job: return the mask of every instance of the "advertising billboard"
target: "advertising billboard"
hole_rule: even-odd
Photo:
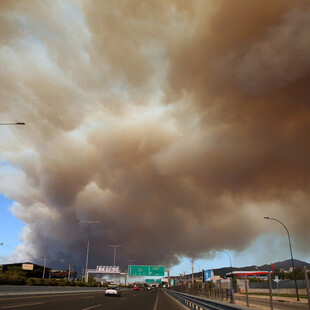
[[[120,273],[120,267],[118,266],[97,266],[96,271],[98,273]]]
[[[33,271],[34,267],[34,265],[32,264],[22,264],[22,270]]]

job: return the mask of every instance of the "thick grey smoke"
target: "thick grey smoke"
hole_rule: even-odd
[[[211,1],[122,1],[18,1],[0,1],[0,120],[23,120],[28,124],[23,128],[1,128],[0,149],[1,153],[0,190],[15,202],[11,212],[26,224],[20,237],[24,244],[15,250],[15,259],[33,259],[44,256],[83,266],[88,228],[77,220],[105,220],[92,226],[90,266],[112,264],[113,255],[109,244],[122,244],[118,263],[124,266],[129,258],[140,264],[175,264],[181,256],[197,257],[216,249],[243,250],[270,227],[261,220],[263,215],[275,216],[287,223],[301,252],[301,245],[310,241],[309,215],[310,125],[309,92],[310,52],[310,6],[308,1]]]

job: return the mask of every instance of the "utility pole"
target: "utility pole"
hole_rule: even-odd
[[[194,282],[194,259],[191,259],[192,267],[192,286]]]
[[[45,278],[45,274],[46,264],[46,260],[49,258],[51,258],[46,256],[41,258],[44,259],[44,266],[42,278],[43,280]]]
[[[73,264],[68,264],[69,268],[68,275],[68,280],[70,280],[71,270],[71,266],[73,266]]]

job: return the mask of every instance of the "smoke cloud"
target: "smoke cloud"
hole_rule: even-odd
[[[26,127],[1,127],[0,152],[0,191],[13,201],[12,214],[26,224],[20,238],[24,243],[15,250],[14,259],[34,259],[49,255],[53,260],[84,265],[88,225],[76,221],[104,220],[91,226],[91,244],[90,267],[113,264],[113,251],[108,245],[119,244],[117,263],[123,267],[133,258],[136,264],[176,264],[182,256],[197,258],[217,249],[245,250],[258,236],[276,229],[261,219],[266,215],[276,217],[287,224],[299,251],[310,252],[301,245],[310,243],[309,209],[310,143],[310,89],[310,5],[308,1],[265,0],[207,1],[95,1],[32,1],[2,0],[0,4],[0,117],[2,121],[26,121]]]

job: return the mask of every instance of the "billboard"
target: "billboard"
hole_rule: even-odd
[[[34,265],[32,264],[22,264],[22,270],[33,271],[34,267]]]
[[[159,266],[137,265],[129,265],[128,268],[128,275],[131,276],[164,276],[165,268],[164,266]]]
[[[98,273],[120,273],[120,270],[119,266],[97,266],[96,271]]]

